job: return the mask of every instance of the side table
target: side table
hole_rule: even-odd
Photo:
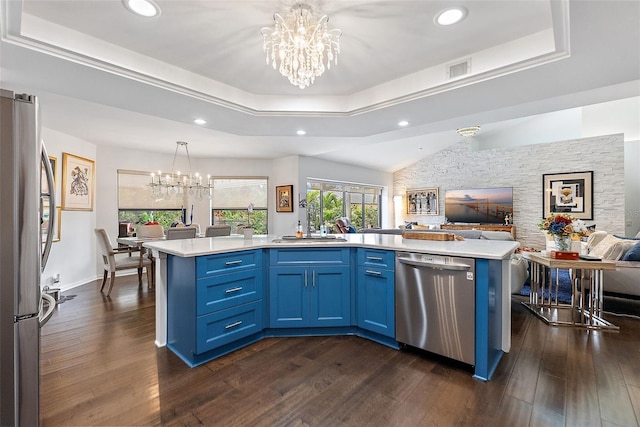
[[[616,263],[608,261],[562,260],[555,259],[531,252],[523,252],[523,257],[530,262],[531,290],[528,302],[522,303],[549,325],[560,326],[571,326],[592,329],[619,330],[619,328],[602,318],[604,285],[603,280],[603,270],[616,270]],[[559,286],[557,270],[566,269],[571,270],[571,278],[572,296],[570,304],[558,302],[558,290]],[[551,275],[551,269],[556,269],[556,281],[552,284]],[[555,290],[555,297],[552,297],[552,290]]]

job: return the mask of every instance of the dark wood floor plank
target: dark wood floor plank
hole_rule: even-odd
[[[593,353],[594,368],[596,376],[596,384],[602,420],[616,424],[627,426],[638,425],[622,371],[621,366],[625,359],[620,354],[619,337],[610,337],[610,332],[593,332],[593,346],[599,349]]]
[[[489,426],[566,425],[638,426],[640,393],[638,367],[640,319],[612,318],[622,328],[620,333],[589,332],[571,328],[553,328],[540,321],[514,299],[512,314],[512,348],[502,359],[491,382],[473,380],[470,367],[412,349],[398,351],[358,337],[319,337],[269,338],[192,369],[167,349],[154,347],[155,322],[154,291],[137,285],[135,277],[119,279],[110,299],[101,295],[95,282],[68,291],[76,297],[61,304],[42,332],[41,365],[41,417],[43,426],[153,426],[157,425],[286,426]]]
[[[505,396],[501,403],[498,411],[496,412],[493,420],[496,426],[526,426],[530,423],[533,406],[532,404],[519,400],[509,396]]]
[[[634,410],[636,418],[636,424],[640,424],[640,387],[632,386],[634,385],[629,385],[628,388],[630,397]]]
[[[565,401],[566,379],[547,374],[541,371],[540,376],[537,382],[535,397],[531,417],[531,425],[550,426],[561,426],[565,425]]]
[[[567,351],[567,372],[566,425],[587,426],[592,426],[596,427],[601,425],[601,421],[594,363],[592,358],[594,333],[584,330],[572,330],[569,336],[568,345],[573,351]]]
[[[522,344],[519,349],[518,356],[513,369],[513,372],[507,385],[506,395],[529,403],[533,403],[535,395],[535,389],[539,374],[542,352],[543,351],[546,334],[549,333],[548,328],[539,320],[531,316],[528,320],[527,324],[522,330],[524,336]]]

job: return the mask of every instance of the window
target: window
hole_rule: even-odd
[[[321,220],[332,228],[340,217],[348,217],[352,226],[357,230],[364,228],[380,228],[381,206],[380,207],[382,187],[362,184],[357,184],[331,181],[309,180],[307,184],[307,207],[312,228],[318,231]],[[333,227],[333,232],[338,231]]]
[[[150,174],[145,172],[124,170],[117,170],[118,184],[118,222],[131,222],[135,224],[145,223],[152,220],[158,221],[165,229],[169,228],[172,223],[180,221],[183,215],[182,207],[184,202],[183,199],[174,197],[170,198],[163,197],[157,198],[153,195],[149,186],[150,182]]]
[[[238,233],[238,228],[250,224],[255,230],[255,234],[268,234],[268,212],[268,179],[263,177],[241,178],[212,178],[213,189],[212,198],[212,212],[213,224],[227,224],[232,226],[231,233]],[[249,217],[248,208],[249,204],[253,204],[253,210]]]

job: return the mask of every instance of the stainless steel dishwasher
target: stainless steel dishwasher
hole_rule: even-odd
[[[475,364],[475,263],[473,259],[404,252],[398,252],[396,256],[396,340],[401,343],[422,349],[473,365]]]

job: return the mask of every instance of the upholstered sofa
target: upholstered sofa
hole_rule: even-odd
[[[589,255],[596,256],[608,260],[615,261],[617,266],[616,270],[606,270],[603,272],[604,278],[604,290],[606,294],[619,294],[640,297],[640,260],[626,260],[625,255],[629,258],[634,258],[629,251],[636,246],[635,252],[640,244],[640,232],[633,238],[624,238],[612,235],[604,231],[596,231],[590,235],[586,243],[586,249]]]

